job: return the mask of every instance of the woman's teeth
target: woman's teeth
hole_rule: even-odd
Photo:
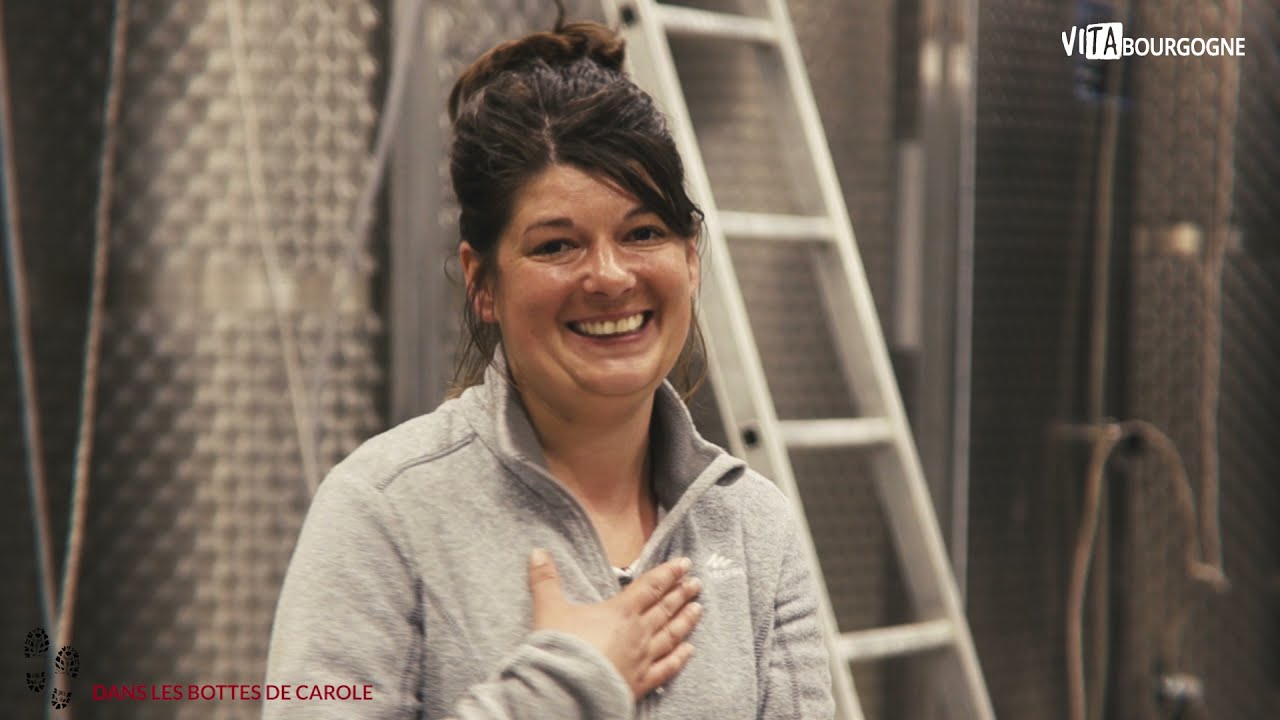
[[[572,324],[575,330],[587,335],[596,336],[605,336],[632,332],[640,327],[644,321],[644,313],[638,313],[632,316],[615,321],[576,322]]]

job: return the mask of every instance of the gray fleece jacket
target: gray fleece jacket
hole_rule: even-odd
[[[704,586],[699,599],[706,609],[690,640],[697,650],[689,664],[661,690],[635,702],[625,681],[600,652],[569,634],[551,631],[532,632],[526,560],[535,546],[552,552],[568,599],[582,603],[598,602],[621,589],[598,536],[581,505],[551,476],[519,396],[493,367],[483,383],[435,410],[369,440],[331,471],[313,500],[282,589],[271,640],[267,682],[310,697],[316,686],[371,686],[368,700],[266,700],[263,718],[458,718],[463,720],[621,718],[738,720],[748,718],[821,720],[833,716],[828,660],[817,622],[814,590],[787,502],[774,485],[698,435],[683,402],[668,384],[658,390],[651,433],[652,465],[659,502],[668,510],[633,567],[637,574],[674,557],[688,556]]]

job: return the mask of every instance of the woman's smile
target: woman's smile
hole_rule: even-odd
[[[652,317],[652,313],[647,311],[641,311],[629,314],[624,314],[616,319],[597,319],[573,321],[568,324],[569,328],[578,334],[599,340],[617,340],[630,338],[638,335],[641,330],[647,326],[648,320]]]

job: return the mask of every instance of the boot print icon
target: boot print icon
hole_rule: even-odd
[[[36,627],[27,634],[24,644],[24,658],[28,660],[39,659],[42,663],[50,648],[49,636],[43,627]],[[71,679],[77,678],[79,673],[79,653],[71,646],[63,646],[54,658],[54,675],[66,676]],[[26,673],[26,682],[28,689],[34,693],[43,694],[48,684],[45,670]],[[65,709],[70,703],[72,694],[70,690],[65,691],[53,686],[50,695],[50,705],[57,710]]]

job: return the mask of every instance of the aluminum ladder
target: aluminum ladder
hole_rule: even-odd
[[[653,96],[666,113],[685,166],[690,193],[705,213],[705,240],[713,261],[704,265],[700,308],[713,386],[732,451],[772,480],[788,495],[802,524],[803,550],[818,585],[821,618],[832,662],[833,688],[839,718],[863,719],[849,664],[919,653],[931,654],[927,679],[947,717],[990,720],[994,714],[911,433],[799,47],[784,0],[753,0],[753,15],[731,14],[645,0],[603,0],[606,18],[626,38],[632,78]],[[810,216],[765,214],[717,206],[668,40],[673,35],[754,44],[766,57],[764,75],[773,99],[770,109],[781,121],[787,144],[798,146],[790,171],[817,187],[823,212]],[[852,632],[839,631],[788,452],[816,448],[870,448],[873,473],[918,620],[907,624]],[[849,386],[864,417],[806,420],[778,420],[727,243],[740,239],[778,241],[811,253],[814,278],[824,302],[828,326]]]

